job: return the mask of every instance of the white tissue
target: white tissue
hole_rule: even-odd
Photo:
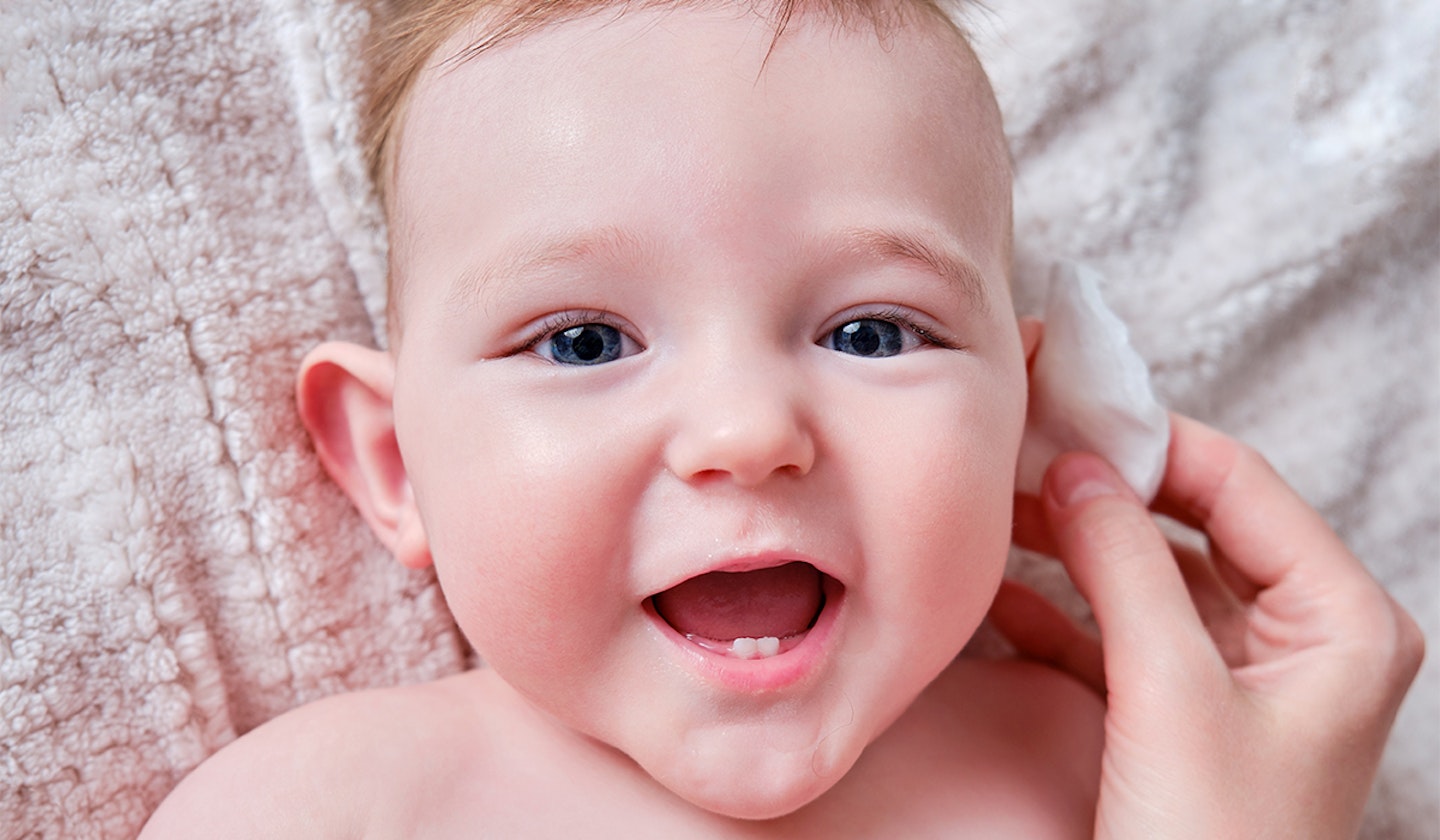
[[[1032,366],[1029,410],[1018,462],[1017,490],[1038,495],[1045,470],[1064,451],[1085,450],[1104,457],[1146,503],[1154,498],[1163,475],[1169,440],[1168,414],[1152,394],[1147,366],[1130,344],[1127,327],[1102,300],[1095,272],[1081,266],[1062,264],[1053,269],[1044,312],[1045,331]]]

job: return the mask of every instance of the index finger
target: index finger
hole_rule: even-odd
[[[1193,419],[1172,413],[1169,459],[1155,508],[1206,532],[1239,572],[1263,590],[1277,584],[1301,564],[1321,576],[1369,575],[1320,515],[1296,493],[1256,450]]]

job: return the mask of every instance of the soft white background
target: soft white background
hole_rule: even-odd
[[[318,470],[294,415],[290,383],[300,355],[323,337],[371,337],[381,303],[383,245],[355,146],[356,42],[366,22],[355,0],[174,1],[118,0],[105,4],[15,0],[0,6],[0,837],[128,837],[176,780],[213,750],[285,708],[335,691],[435,676],[462,667],[466,656],[431,579],[393,564]],[[996,0],[967,18],[999,91],[1016,157],[1018,266],[1023,293],[1055,258],[1082,259],[1100,270],[1168,405],[1219,425],[1261,447],[1419,618],[1432,640],[1440,636],[1440,4],[1418,0],[1256,0],[1224,4],[1195,0]],[[1366,825],[1367,838],[1440,837],[1440,668],[1430,663],[1402,713]]]

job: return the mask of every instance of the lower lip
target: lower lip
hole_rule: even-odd
[[[832,578],[825,577],[824,584],[825,603],[815,623],[795,646],[773,656],[754,659],[742,659],[706,649],[685,638],[658,615],[649,599],[644,602],[644,610],[651,621],[687,662],[704,679],[732,692],[753,694],[777,691],[795,685],[819,670],[844,605],[845,594],[844,587]]]

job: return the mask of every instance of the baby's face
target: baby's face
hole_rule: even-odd
[[[1024,362],[1007,282],[1008,177],[998,119],[982,73],[955,36],[927,18],[886,35],[798,15],[773,51],[769,25],[733,10],[609,13],[555,26],[467,62],[428,70],[415,92],[397,164],[392,247],[405,284],[394,402],[397,437],[448,604],[479,653],[510,685],[561,722],[622,751],[685,800],[728,815],[763,818],[794,810],[827,790],[959,651],[985,613],[999,580],[1010,536],[1012,488],[1025,407]]]

